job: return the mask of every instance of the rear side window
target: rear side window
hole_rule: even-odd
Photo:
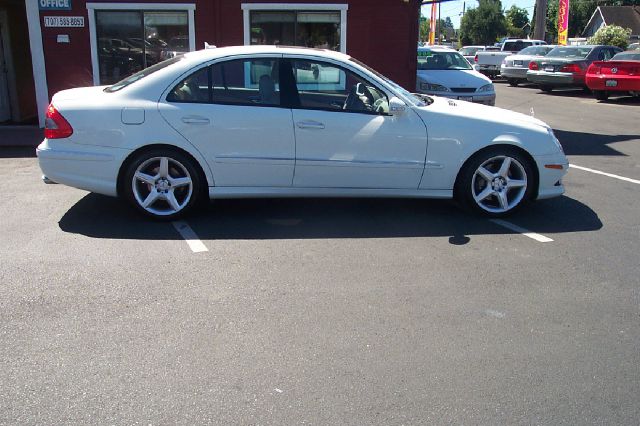
[[[211,82],[211,67],[206,67],[197,71],[186,78],[173,88],[167,97],[167,101],[172,102],[197,103],[208,103],[212,102]]]

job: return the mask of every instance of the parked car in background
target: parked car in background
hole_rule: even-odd
[[[600,45],[582,45],[580,46],[559,46],[550,51],[546,56],[538,59],[532,60],[529,65],[529,69],[527,73],[527,80],[538,85],[542,91],[549,92],[558,87],[582,87],[586,89],[585,80],[585,76],[587,69],[591,63],[597,60],[602,61],[610,59],[617,53],[621,51],[619,47]]]
[[[601,100],[606,100],[611,94],[629,94],[633,96],[640,96],[640,50],[634,50],[618,53],[608,61],[595,61],[588,68],[585,79],[587,87],[591,90],[596,99]]]
[[[519,39],[507,39],[502,44],[499,52],[489,51],[481,51],[476,54],[475,61],[477,70],[491,78],[495,78],[500,72],[500,68],[503,60],[507,57],[522,50],[528,46],[546,45],[546,42],[541,40]]]
[[[514,55],[507,56],[503,61],[501,65],[500,72],[501,77],[505,78],[511,86],[516,86],[520,83],[527,81],[527,74],[529,63],[534,59],[544,56],[557,46],[554,45],[541,45],[537,46],[531,46],[526,48]]]
[[[475,57],[477,52],[482,51],[499,51],[501,47],[491,46],[485,46],[479,45],[477,46],[465,46],[459,49],[459,53],[473,65],[475,65]]]
[[[627,48],[627,50],[640,50],[640,43],[631,43]]]
[[[490,79],[474,70],[467,60],[458,52],[453,49],[436,46],[418,48],[417,85],[416,89],[418,93],[440,96],[491,105],[495,105],[495,89]]]
[[[343,53],[325,50],[263,46],[237,46],[191,52],[159,63],[111,86],[75,88],[56,93],[47,111],[44,141],[36,149],[44,181],[55,182],[127,200],[139,212],[153,218],[169,220],[178,217],[209,198],[288,197],[390,197],[455,198],[476,212],[490,216],[508,216],[528,201],[559,196],[565,191],[561,181],[568,169],[568,161],[551,128],[539,119],[511,111],[437,97],[413,95],[381,74]],[[467,68],[469,64],[458,52],[452,51]]]

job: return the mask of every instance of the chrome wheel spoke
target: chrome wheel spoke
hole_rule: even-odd
[[[488,186],[482,191],[476,195],[474,195],[474,200],[475,198],[476,202],[480,202],[484,200],[491,195],[495,193],[491,187],[492,186]]]
[[[145,183],[150,185],[154,185],[155,183],[155,177],[145,173],[138,171],[137,171],[134,176],[137,179]]]
[[[179,203],[175,197],[174,191],[172,190],[165,194],[164,193],[164,197],[173,210],[176,211],[180,210],[181,207]]]
[[[489,183],[491,182],[494,177],[494,174],[490,172],[485,168],[481,166],[481,167],[478,168],[477,173],[481,176]]]
[[[142,204],[143,208],[148,208],[158,199],[160,195],[154,187],[143,201]]]
[[[526,182],[525,180],[512,179],[508,179],[507,182],[507,188],[518,188],[525,187],[527,183]]]
[[[162,177],[169,177],[168,162],[168,158],[166,157],[161,157],[160,160],[159,176]]]
[[[509,171],[511,164],[511,158],[509,157],[505,157],[497,174],[498,175],[503,177],[506,178],[508,177]]]
[[[169,178],[171,185],[175,188],[190,185],[193,181],[188,177],[184,177],[180,178]]]
[[[509,206],[509,204],[506,191],[501,191],[496,194],[501,208],[503,210],[507,210]]]

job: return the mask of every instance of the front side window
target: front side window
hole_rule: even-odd
[[[165,60],[179,55],[189,50],[188,12],[184,11],[141,11],[95,10],[99,72],[99,77],[101,84],[111,84],[139,71]]]
[[[358,75],[333,64],[307,60],[295,60],[291,63],[301,108],[379,114],[389,113],[388,99],[385,93]]]
[[[341,16],[339,11],[250,11],[250,45],[275,45],[296,46],[328,49],[340,51],[340,34]]]

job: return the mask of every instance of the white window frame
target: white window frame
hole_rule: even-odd
[[[347,18],[348,4],[317,4],[295,3],[242,3],[241,8],[243,12],[244,46],[250,45],[250,12],[255,11],[340,11],[341,20],[340,25],[340,52],[346,54],[347,40]]]
[[[49,100],[44,54],[40,21],[40,14],[38,0],[27,0],[25,4],[28,24],[29,39],[32,62],[32,66],[39,123],[39,127],[43,128],[45,125],[45,115]]]
[[[133,10],[138,11],[151,10],[164,11],[168,10],[175,11],[188,11],[189,51],[195,51],[195,11],[196,7],[194,3],[87,3],[89,29],[90,37],[91,55],[93,82],[96,86],[100,85],[100,79],[98,55],[96,26],[95,17],[95,11],[108,10]]]

